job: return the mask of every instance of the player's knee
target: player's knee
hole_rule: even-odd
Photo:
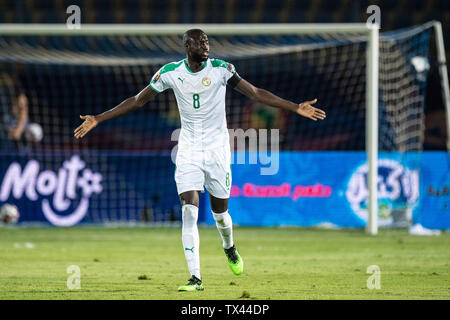
[[[198,208],[199,206],[199,199],[198,194],[197,194],[194,192],[186,192],[181,194],[180,195],[180,199],[181,205],[187,205],[187,204],[195,206]]]
[[[199,201],[194,199],[180,199],[182,207],[184,205],[192,205],[196,207],[199,207]]]
[[[228,209],[228,199],[220,199],[216,198],[211,200],[211,208],[214,213],[225,213]]]

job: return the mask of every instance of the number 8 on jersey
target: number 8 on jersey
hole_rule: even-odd
[[[193,108],[195,109],[199,109],[200,107],[200,105],[199,94],[194,94],[193,97]]]

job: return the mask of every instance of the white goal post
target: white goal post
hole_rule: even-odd
[[[324,24],[312,24],[119,24],[81,24],[80,29],[73,29],[64,24],[0,24],[0,36],[37,35],[60,35],[69,36],[92,35],[98,36],[137,35],[182,35],[187,29],[198,28],[203,30],[209,35],[330,35],[357,36],[367,40],[366,63],[366,148],[368,163],[368,188],[369,192],[368,207],[369,214],[366,229],[367,234],[376,235],[378,232],[378,199],[377,190],[378,168],[378,136],[379,80],[379,25],[362,23]],[[443,94],[447,112],[447,126],[450,121],[450,114],[448,82],[441,26],[439,22],[431,22],[435,28],[441,76],[443,83]],[[448,144],[450,150],[450,138]]]
[[[442,28],[442,24],[437,21],[433,21],[433,26],[435,30],[436,39],[437,55],[439,67],[439,71],[441,79],[441,84],[443,100],[446,110],[447,136],[447,151],[450,151],[450,95],[448,75],[448,71],[446,63],[446,58],[443,33]]]

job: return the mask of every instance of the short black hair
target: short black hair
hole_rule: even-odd
[[[206,34],[203,30],[199,29],[190,29],[185,32],[183,36],[183,46],[188,40],[196,38],[202,35],[203,34],[207,35]]]

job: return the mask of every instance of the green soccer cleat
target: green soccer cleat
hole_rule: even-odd
[[[227,257],[229,266],[232,271],[235,275],[239,275],[243,273],[243,269],[244,265],[243,260],[234,245],[232,247],[228,249],[224,249],[225,253]]]
[[[178,288],[178,291],[203,291],[204,289],[203,284],[202,286],[202,281],[193,275],[192,275],[187,284]]]

